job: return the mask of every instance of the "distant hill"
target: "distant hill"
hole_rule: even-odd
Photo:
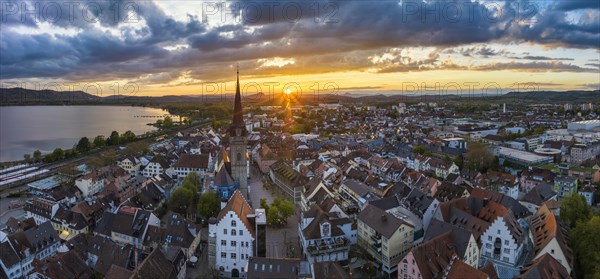
[[[576,90],[571,91],[546,91],[524,92],[510,92],[504,95],[503,94],[503,98],[514,99],[530,100],[534,101],[539,100],[539,101],[560,102],[600,102],[600,90],[586,91]]]
[[[0,103],[8,103],[23,102],[25,103],[38,102],[42,103],[47,102],[51,103],[56,102],[83,101],[99,101],[103,98],[80,91],[65,91],[43,90],[35,90],[20,88],[0,88]]]
[[[293,105],[300,104],[336,103],[390,104],[397,103],[463,101],[466,97],[471,101],[482,101],[505,102],[514,101],[528,103],[538,102],[543,103],[562,103],[571,102],[575,103],[590,102],[600,102],[600,90],[589,91],[577,90],[570,91],[546,91],[524,92],[512,92],[499,96],[461,96],[452,94],[446,95],[407,95],[397,94],[385,95],[375,92],[371,94],[354,95],[349,93],[313,95],[313,93],[293,94],[289,96]],[[133,104],[191,103],[208,102],[232,102],[235,94],[207,95],[176,95],[154,96],[132,96],[120,95],[98,96],[80,91],[31,90],[22,88],[0,88],[0,105],[15,105],[22,104],[26,105],[49,104],[112,104],[116,103]],[[280,105],[287,101],[280,93],[269,96],[259,93],[241,96],[246,104],[263,105]]]

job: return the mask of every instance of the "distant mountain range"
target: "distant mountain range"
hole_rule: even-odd
[[[600,90],[586,91],[578,90],[570,91],[546,91],[524,92],[510,92],[503,95],[490,96],[476,95],[413,95],[394,94],[386,95],[377,93],[357,95],[350,93],[313,95],[309,93],[299,95],[293,94],[289,96],[293,103],[311,104],[318,103],[362,103],[435,102],[458,101],[466,100],[471,101],[481,101],[508,102],[513,101],[529,103],[535,102],[542,103],[567,103],[600,102]],[[234,94],[210,95],[177,95],[155,96],[131,96],[119,95],[99,96],[81,91],[34,90],[21,88],[0,88],[0,105],[30,105],[53,104],[113,104],[117,103],[132,104],[190,103],[199,102],[228,102],[233,100]],[[246,103],[265,105],[278,105],[285,101],[284,96],[280,94],[269,96],[260,93],[242,96]]]

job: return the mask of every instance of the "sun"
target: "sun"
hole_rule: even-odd
[[[287,95],[291,94],[291,90],[288,88],[286,89],[285,89],[284,93]]]

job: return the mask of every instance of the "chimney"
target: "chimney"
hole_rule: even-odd
[[[483,207],[487,207],[489,200],[487,197],[483,199]]]
[[[382,221],[386,222],[385,221],[387,220],[387,216],[384,214],[382,214],[381,217]]]

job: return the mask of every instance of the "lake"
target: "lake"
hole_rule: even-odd
[[[112,131],[116,131],[122,134],[129,129],[137,135],[156,129],[145,124],[154,122],[169,113],[161,109],[125,106],[5,106],[0,108],[0,162],[22,160],[25,153],[31,154],[38,148],[43,154],[51,152],[58,147],[65,149],[71,148],[78,142],[81,137],[88,137],[91,141],[98,135],[109,136]]]

